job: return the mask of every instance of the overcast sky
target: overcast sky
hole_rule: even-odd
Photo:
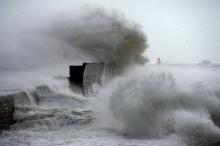
[[[41,14],[47,15],[47,8],[54,9],[75,8],[87,4],[93,6],[103,7],[109,9],[113,8],[122,12],[128,17],[139,23],[142,27],[148,38],[149,43],[148,56],[153,62],[157,57],[161,57],[162,61],[171,62],[173,61],[178,62],[187,62],[204,60],[205,59],[220,62],[220,0],[80,0],[38,0],[33,1],[29,0],[0,0],[0,16],[2,20],[0,31],[1,32],[0,39],[1,40],[8,36],[7,25],[16,25],[16,18],[13,22],[13,14],[27,12],[37,11]],[[3,50],[4,44],[0,44],[0,56],[3,56],[4,48]],[[33,7],[25,8],[30,5]]]

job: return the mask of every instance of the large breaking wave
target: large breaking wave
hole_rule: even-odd
[[[70,19],[70,18],[60,22],[56,22],[56,23],[52,28],[48,30],[49,34],[61,40],[70,45],[75,49],[79,49],[80,51],[84,51],[88,53],[91,57],[95,59],[94,61],[103,62],[109,62],[126,63],[133,62],[144,63],[147,61],[145,57],[144,59],[143,53],[147,47],[147,39],[145,35],[142,31],[140,25],[139,25],[125,17],[123,14],[116,11],[109,11],[102,9],[89,9],[78,16],[74,18]]]
[[[220,108],[220,98],[218,93],[219,89],[219,84],[220,78],[218,77],[219,69],[197,67],[196,65],[190,66],[174,66],[170,65],[160,66],[148,65],[143,68],[139,68],[132,67],[133,72],[129,72],[125,75],[116,79],[99,94],[102,105],[95,108],[105,112],[103,113],[99,111],[98,117],[106,122],[104,126],[114,130],[124,135],[126,135],[132,138],[155,138],[164,137],[168,135],[177,134],[187,143],[191,145],[207,145],[211,143],[214,143],[220,140],[220,130],[219,126]],[[197,77],[192,76],[192,74],[197,74]]]

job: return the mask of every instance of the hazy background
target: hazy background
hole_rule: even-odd
[[[92,7],[100,7],[104,9],[115,9],[125,14],[125,16],[135,21],[141,25],[148,38],[149,47],[147,53],[150,61],[155,61],[157,57],[161,57],[162,61],[167,62],[195,62],[203,60],[210,60],[214,62],[220,62],[220,55],[219,51],[220,47],[220,1],[218,0],[104,0],[83,0],[79,1],[75,0],[40,0],[36,1],[32,0],[0,0],[0,64],[1,66],[9,64],[12,65],[18,63],[22,65],[32,60],[33,56],[42,56],[40,53],[32,48],[30,52],[31,40],[28,45],[19,40],[23,36],[22,40],[28,40],[29,36],[37,35],[38,32],[28,31],[28,35],[24,35],[23,30],[32,26],[44,28],[44,23],[50,22],[50,16],[59,14],[56,19],[62,18],[67,13],[71,11],[73,15],[78,13],[81,8],[85,10],[87,6]],[[53,42],[46,42],[53,47],[58,47],[53,45]],[[20,49],[20,44],[22,44],[22,52]],[[27,57],[25,62],[23,56]],[[48,56],[43,56],[44,58]]]

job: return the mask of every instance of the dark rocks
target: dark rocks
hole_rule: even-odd
[[[220,115],[217,113],[212,113],[211,116],[212,121],[213,121],[216,126],[220,127]],[[220,146],[220,145],[219,144],[219,146]]]
[[[31,103],[31,102],[26,92],[18,92],[20,93],[16,93],[8,95],[5,97],[12,98],[13,98],[14,102],[14,103],[16,106],[23,105],[30,105]]]
[[[220,146],[220,141],[217,142],[210,145],[208,146]]]
[[[13,117],[14,109],[14,99],[12,97],[8,96],[0,96],[0,129],[9,129],[10,125],[14,123]]]
[[[31,98],[26,92],[18,92],[20,93],[15,93],[7,95],[4,95],[0,96],[0,129],[9,129],[10,125],[11,125],[15,122],[13,116],[14,118],[14,113],[15,107],[19,106],[30,105],[34,103],[36,103],[35,98]]]

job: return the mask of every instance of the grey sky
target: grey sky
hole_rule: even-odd
[[[122,11],[127,15],[137,21],[141,24],[148,37],[150,46],[148,53],[149,56],[152,60],[159,56],[166,61],[196,61],[204,59],[209,59],[215,61],[220,61],[220,4],[220,0],[129,0],[117,0],[105,1],[97,0],[99,4],[101,3],[107,7],[112,6],[110,7],[116,8]]]
[[[220,14],[220,0],[81,0],[80,2],[76,0],[63,0],[62,2],[59,0],[50,0],[46,3],[44,0],[38,1],[22,0],[18,1],[6,0],[0,0],[0,17],[4,18],[4,21],[1,25],[0,32],[7,37],[9,32],[6,29],[8,25],[14,25],[15,21],[13,20],[19,20],[19,17],[10,17],[14,14],[19,13],[23,13],[22,7],[30,4],[36,7],[31,9],[25,8],[24,12],[39,11],[39,15],[34,15],[37,17],[41,17],[41,15],[47,15],[47,8],[53,9],[74,8],[84,4],[87,4],[93,6],[100,6],[106,8],[113,8],[122,12],[128,17],[139,23],[142,26],[148,37],[149,43],[148,56],[153,62],[157,57],[161,57],[162,61],[174,62],[182,62],[199,61],[205,59],[220,62]],[[1,47],[1,57],[6,52]],[[0,44],[0,46],[4,46],[4,44]],[[19,7],[22,9],[18,11]],[[2,40],[6,38],[0,38]]]

